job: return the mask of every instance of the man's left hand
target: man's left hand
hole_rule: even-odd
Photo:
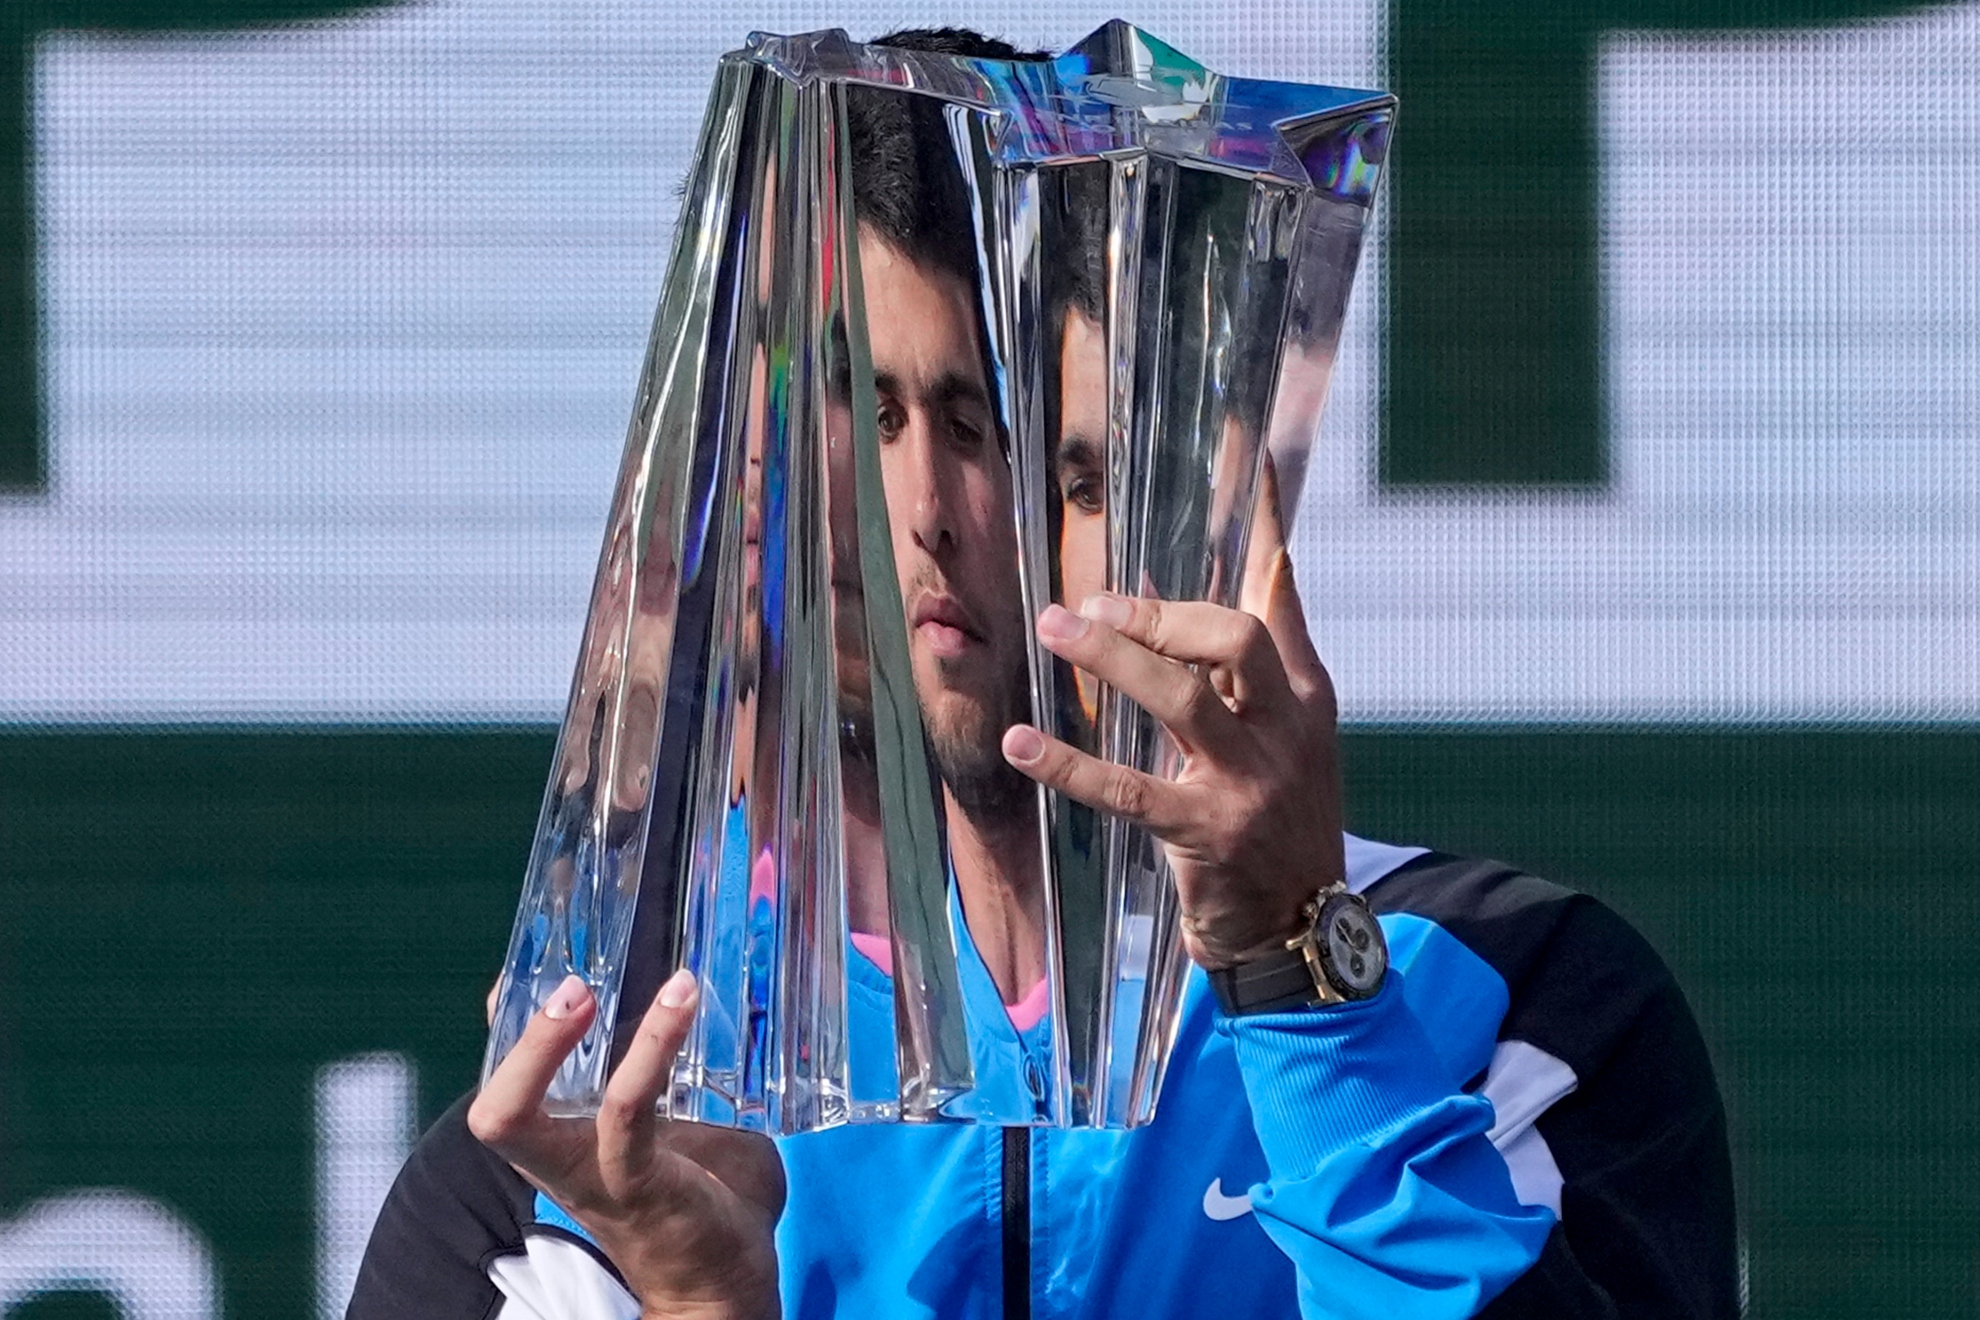
[[[1027,725],[1014,725],[1003,738],[1004,755],[1022,772],[1069,797],[1147,828],[1164,846],[1178,889],[1186,951],[1207,969],[1230,966],[1281,948],[1303,928],[1302,905],[1344,875],[1336,703],[1332,684],[1311,643],[1284,547],[1270,554],[1260,617],[1216,605],[1108,595],[1091,596],[1075,614],[1054,604],[1039,616],[1036,634],[1051,651],[1136,701],[1167,728],[1182,754],[1181,770],[1172,781],[1094,757]]]

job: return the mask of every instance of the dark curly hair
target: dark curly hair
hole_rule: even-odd
[[[973,287],[977,278],[974,236],[965,186],[941,103],[924,96],[859,85],[846,93],[851,173],[855,217],[916,263],[952,273]],[[1049,54],[1022,50],[1006,42],[959,27],[898,30],[876,40],[873,45],[917,52],[999,60],[1048,60]]]

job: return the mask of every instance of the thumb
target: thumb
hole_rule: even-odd
[[[1289,552],[1281,545],[1271,562],[1267,579],[1264,621],[1284,664],[1289,682],[1302,700],[1310,700],[1317,693],[1323,693],[1330,708],[1334,703],[1331,681],[1313,643],[1296,585]]]

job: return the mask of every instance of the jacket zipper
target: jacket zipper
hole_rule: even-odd
[[[1030,1286],[1030,1153],[1029,1128],[1011,1127],[1002,1130],[1002,1271],[1004,1320],[1030,1320],[1031,1310]]]

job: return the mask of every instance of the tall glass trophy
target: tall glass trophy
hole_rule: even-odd
[[[1038,611],[1104,590],[1235,604],[1255,511],[1290,517],[1313,437],[1396,103],[1385,94],[1224,78],[1118,21],[1053,60],[976,60],[852,42],[841,32],[755,37],[719,65],[635,406],[573,684],[500,987],[485,1065],[492,1069],[567,973],[589,982],[602,1011],[550,1089],[552,1112],[594,1113],[613,1063],[661,981],[682,965],[699,977],[702,1004],[665,1105],[671,1116],[787,1134],[863,1120],[1127,1127],[1153,1116],[1186,970],[1172,885],[1160,849],[1142,832],[1039,789],[1002,759],[1003,730],[1027,721],[1100,755],[1158,773],[1174,772],[1167,736],[1142,710],[1044,651],[1030,630]]]

